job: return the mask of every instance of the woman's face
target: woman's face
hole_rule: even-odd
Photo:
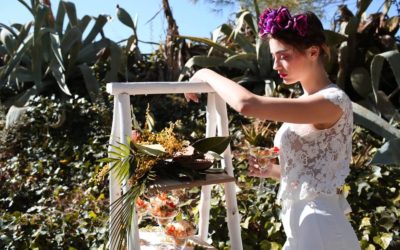
[[[295,49],[291,46],[277,39],[271,38],[269,41],[270,50],[274,61],[273,69],[277,71],[280,76],[285,84],[293,84],[305,78],[310,70],[312,61],[307,55],[307,50],[306,53],[302,53]]]

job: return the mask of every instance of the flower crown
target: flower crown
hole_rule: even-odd
[[[290,30],[296,32],[299,36],[303,37],[306,35],[308,23],[307,22],[307,16],[303,14],[292,16],[287,8],[282,6],[278,9],[272,9],[268,8],[261,14],[258,25],[259,27],[259,33],[260,37],[264,37],[269,34],[275,34],[283,30]]]

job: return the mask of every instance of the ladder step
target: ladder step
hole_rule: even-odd
[[[140,249],[143,250],[152,250],[161,248],[163,246],[168,246],[168,250],[170,245],[172,250],[173,248],[173,242],[167,240],[165,236],[159,232],[145,231],[139,230],[140,240]],[[196,235],[191,237],[190,237],[186,246],[183,250],[193,250],[193,249],[195,245],[200,246],[208,250],[216,250],[216,248],[215,248],[209,244],[199,239],[200,238]]]
[[[149,192],[156,191],[167,191],[175,189],[188,188],[192,188],[192,187],[208,185],[224,183],[229,182],[234,182],[235,178],[223,172],[224,173],[209,173],[205,174],[205,178],[200,179],[196,179],[192,181],[181,181],[174,179],[168,179],[166,178],[155,180],[154,184],[152,184],[149,188]]]

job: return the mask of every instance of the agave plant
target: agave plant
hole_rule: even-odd
[[[76,94],[90,97],[93,102],[101,97],[99,93],[100,85],[93,68],[107,64],[107,68],[103,81],[117,80],[120,64],[121,50],[117,44],[106,38],[103,32],[103,27],[108,21],[109,17],[105,15],[94,17],[86,15],[79,19],[77,15],[75,5],[67,1],[60,1],[58,6],[57,15],[54,17],[49,0],[46,4],[38,0],[31,0],[30,5],[23,0],[18,0],[29,10],[34,20],[23,25],[16,23],[9,26],[0,23],[0,55],[3,64],[0,68],[0,88],[4,94],[5,90],[14,93],[11,97],[7,96],[3,102],[7,106],[15,105],[20,106],[24,105],[30,96],[48,92],[57,94],[62,96]],[[91,29],[87,29],[91,22],[95,22]],[[95,39],[100,35],[100,40]]]
[[[400,20],[399,16],[387,17],[388,11],[393,2],[388,0],[384,1],[384,8],[382,12],[374,13],[363,19],[365,11],[372,1],[368,0],[364,0],[358,2],[358,9],[355,15],[344,5],[340,5],[338,10],[339,14],[335,21],[334,29],[337,29],[339,33],[346,37],[337,50],[338,54],[338,72],[331,71],[331,76],[336,75],[336,80],[337,84],[350,93],[354,100],[371,110],[381,115],[387,120],[394,119],[399,121],[400,117],[398,111],[399,104],[398,100],[398,96],[400,88],[400,74],[397,69],[400,62],[400,55],[398,49],[399,44],[396,41],[395,35],[399,28]],[[390,67],[383,67],[385,60]]]
[[[208,45],[210,48],[207,55],[200,55],[194,56],[187,61],[181,73],[179,80],[183,80],[190,73],[194,66],[232,69],[238,72],[238,76],[233,79],[241,84],[264,83],[268,82],[273,90],[272,62],[271,57],[269,53],[268,44],[257,36],[258,32],[257,18],[250,11],[243,9],[238,12],[235,27],[228,24],[223,24],[213,31],[211,39],[186,36],[180,36],[183,38]]]

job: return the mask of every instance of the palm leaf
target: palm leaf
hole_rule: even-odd
[[[155,156],[157,157],[162,155],[165,154],[165,150],[163,146],[161,144],[143,145],[138,144],[134,143],[133,142],[134,147],[138,149],[138,151],[146,154],[151,156]]]

